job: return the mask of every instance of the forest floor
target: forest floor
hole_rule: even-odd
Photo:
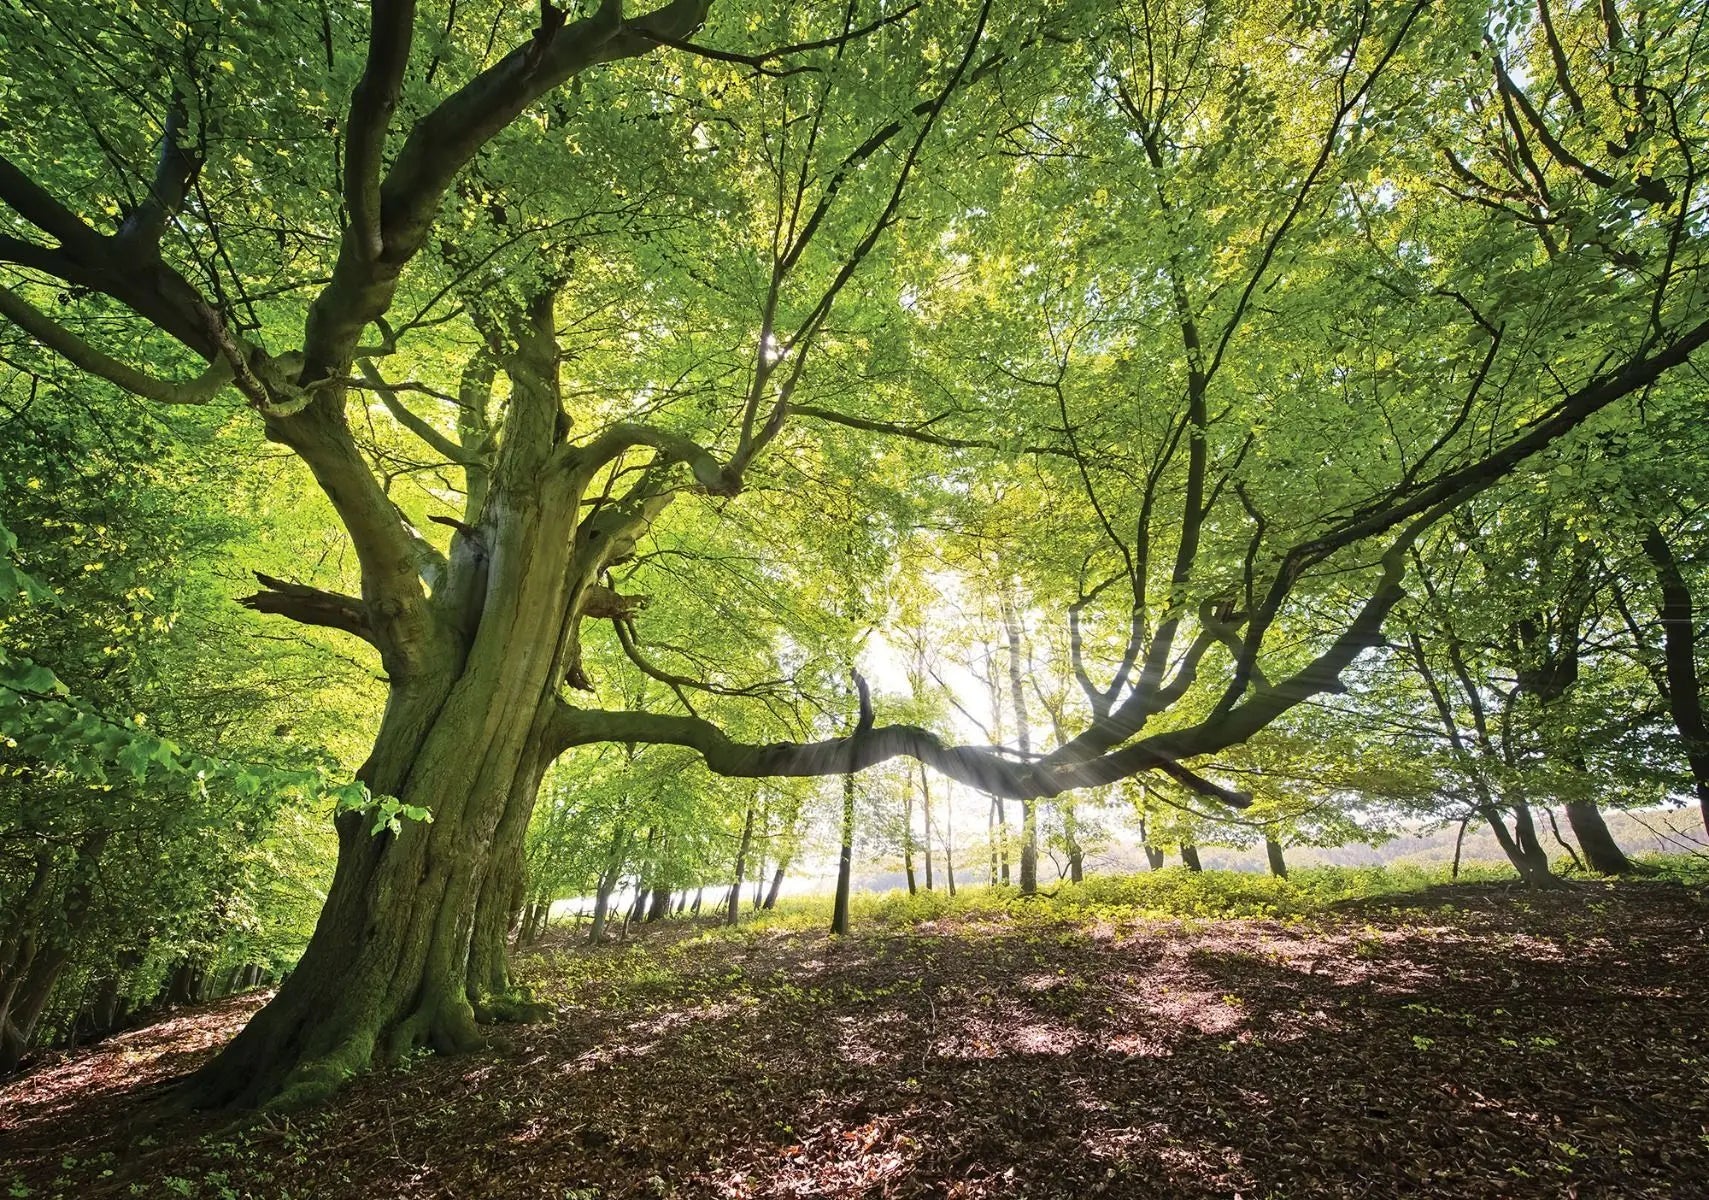
[[[844,939],[788,929],[724,932],[674,921],[598,951],[552,941],[522,962],[538,996],[560,1009],[556,1024],[516,1028],[503,1049],[365,1076],[323,1109],[238,1126],[210,1116],[132,1127],[165,1081],[202,1061],[263,999],[238,997],[56,1057],[0,1088],[0,1196],[488,1197],[601,1200],[678,1197],[1709,1197],[1709,892],[1669,883],[1590,885],[1542,896],[1479,882],[1348,904],[1294,919],[1158,919],[1107,908],[1063,916],[1047,905],[866,930]]]

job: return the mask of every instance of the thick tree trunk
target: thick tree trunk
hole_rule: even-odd
[[[646,917],[648,923],[665,919],[670,915],[671,905],[675,894],[672,888],[661,886],[654,889],[652,899]]]
[[[204,998],[205,975],[201,965],[194,961],[187,959],[178,962],[167,978],[157,1003],[162,1006],[178,1006],[196,1004]]]
[[[1196,846],[1189,843],[1180,843],[1179,850],[1184,866],[1192,872],[1201,872],[1202,868]]]
[[[375,794],[427,809],[433,818],[375,832],[369,813],[347,812],[338,817],[339,860],[317,927],[295,971],[231,1044],[189,1081],[189,1098],[197,1104],[294,1106],[322,1099],[353,1073],[424,1046],[448,1053],[485,1044],[469,992],[471,929],[498,829],[525,773],[535,773],[530,747],[542,745],[563,663],[573,650],[564,632],[574,626],[566,530],[572,529],[580,485],[565,472],[518,479],[502,477],[489,495],[479,537],[458,534],[452,556],[485,537],[486,566],[472,631],[458,636],[448,620],[412,644],[413,659],[387,663],[393,686],[373,751],[359,775]],[[472,635],[466,655],[457,653],[458,637]],[[551,421],[555,408],[527,419]],[[519,426],[506,439],[531,433]],[[525,420],[514,403],[512,421]]]
[[[1634,865],[1621,849],[1609,830],[1599,808],[1593,802],[1578,800],[1568,802],[1564,805],[1568,821],[1591,870],[1602,874],[1613,875],[1629,873],[1634,869]]]
[[[37,1025],[61,973],[70,958],[68,942],[57,942],[36,953],[12,997],[0,1027],[0,1074],[8,1073],[16,1068],[33,1043]]]
[[[1659,617],[1663,632],[1665,697],[1687,759],[1705,828],[1709,832],[1709,722],[1705,721],[1703,698],[1697,671],[1695,622],[1693,598],[1673,550],[1659,526],[1651,525],[1642,540],[1642,547],[1656,575],[1661,598]]]
[[[33,1043],[37,1025],[63,969],[70,960],[71,951],[88,920],[98,880],[98,866],[111,832],[102,828],[83,835],[69,864],[71,878],[60,901],[58,918],[44,931],[38,921],[47,915],[38,904],[49,896],[52,856],[37,857],[35,873],[19,915],[20,925],[3,965],[7,968],[0,976],[0,1074],[13,1070]]]
[[[1278,842],[1271,838],[1266,838],[1265,845],[1268,862],[1271,873],[1278,878],[1286,878],[1288,874],[1282,845]]]
[[[652,884],[657,872],[655,857],[655,847],[657,839],[657,830],[653,827],[649,827],[636,882],[636,894],[628,913],[627,923],[639,922],[645,913],[651,898]]]
[[[1142,846],[1149,868],[1154,872],[1163,869],[1165,861],[1165,851],[1159,847],[1153,845],[1148,836],[1146,817],[1142,815],[1140,819],[1140,834]],[[1141,785],[1142,806],[1144,802],[1145,788]]]
[[[852,883],[852,856],[855,830],[856,798],[854,774],[844,774],[840,854],[831,928],[832,934],[843,935],[849,932],[850,891]]]

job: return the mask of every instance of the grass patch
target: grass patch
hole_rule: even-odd
[[[953,899],[944,891],[861,893],[851,897],[852,925],[893,929],[941,919],[1081,922],[1100,919],[1158,919],[1303,918],[1321,914],[1346,903],[1412,895],[1453,882],[1464,884],[1517,882],[1517,874],[1506,864],[1474,862],[1463,864],[1456,880],[1447,866],[1310,867],[1293,870],[1286,879],[1250,872],[1208,870],[1194,873],[1181,866],[1124,875],[1093,875],[1080,884],[1060,882],[1027,899],[1013,886],[961,887]],[[744,920],[739,930],[819,931],[829,926],[833,897],[820,895],[782,900],[776,909]],[[1709,860],[1689,855],[1643,857],[1651,880],[1695,886],[1709,885]],[[1600,877],[1576,876],[1581,881],[1600,881]]]

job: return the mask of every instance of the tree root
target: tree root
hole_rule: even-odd
[[[535,1024],[551,1022],[556,1014],[550,1007],[533,1001],[525,990],[514,989],[504,993],[484,996],[473,1003],[475,1020],[482,1024]]]
[[[276,1093],[264,1102],[261,1111],[279,1113],[296,1111],[323,1103],[331,1097],[344,1082],[367,1069],[372,1061],[374,1042],[372,1033],[365,1031],[351,1035],[330,1052],[307,1059],[290,1071]]]

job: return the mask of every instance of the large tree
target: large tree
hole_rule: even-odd
[[[1702,100],[1678,21],[1612,4],[1557,13],[1363,2],[1305,5],[1281,27],[1262,5],[1084,5],[1019,16],[947,0],[912,6],[724,6],[681,0],[638,14],[608,0],[576,18],[548,2],[526,20],[501,4],[375,2],[365,10],[232,3],[109,14],[52,3],[0,16],[15,75],[0,101],[11,147],[0,163],[2,314],[23,334],[16,356],[101,404],[108,384],[160,404],[243,401],[326,495],[354,552],[357,593],[267,576],[251,607],[347,632],[377,651],[390,693],[362,781],[433,818],[375,834],[362,814],[340,817],[340,863],[314,938],[280,993],[197,1080],[197,1098],[218,1104],[311,1099],[378,1057],[472,1046],[504,1000],[502,932],[535,793],[547,764],[569,747],[603,742],[684,744],[726,775],[842,774],[904,752],[991,793],[1029,800],[1150,770],[1237,806],[1246,796],[1192,766],[1337,683],[1400,597],[1406,552],[1424,528],[1552,440],[1677,366],[1709,337],[1700,288]],[[955,746],[863,711],[847,735],[809,743],[741,744],[697,711],[607,710],[585,701],[584,623],[615,620],[631,658],[638,600],[606,582],[676,502],[710,524],[782,447],[812,455],[803,427],[905,439],[936,458],[914,486],[1027,457],[1044,473],[1047,520],[1061,528],[1086,726],[1044,755]]]

